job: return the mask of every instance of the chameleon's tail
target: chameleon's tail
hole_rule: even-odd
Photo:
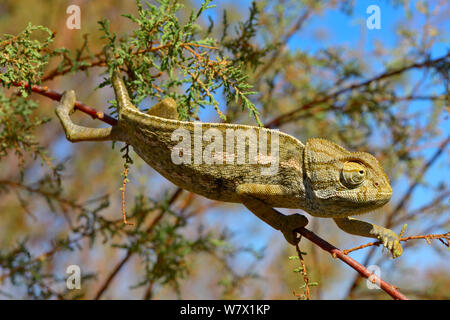
[[[118,108],[119,118],[121,113],[124,108],[129,108],[136,109],[136,107],[131,103],[129,95],[125,85],[121,76],[119,70],[116,65],[113,69],[111,80],[114,90],[116,98],[118,104]],[[114,64],[115,54],[114,56],[113,52],[111,48],[108,44],[104,49],[106,60],[109,65]]]

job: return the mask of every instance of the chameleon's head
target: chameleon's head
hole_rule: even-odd
[[[311,213],[318,216],[341,217],[365,213],[380,207],[387,203],[392,195],[392,190],[387,176],[376,158],[370,154],[363,152],[350,152],[339,146],[327,140],[321,139],[309,139],[304,150],[304,165],[306,176],[306,183],[308,195],[314,205]]]

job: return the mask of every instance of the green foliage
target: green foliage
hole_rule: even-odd
[[[255,2],[252,2],[249,12],[249,16],[247,20],[243,22],[239,22],[235,29],[236,36],[234,37],[229,36],[229,26],[226,9],[224,12],[223,19],[223,29],[221,39],[222,44],[232,56],[232,60],[234,65],[245,68],[249,67],[254,71],[259,66],[263,64],[262,59],[270,52],[275,49],[275,45],[271,44],[261,47],[255,46],[253,43],[257,34],[257,30],[259,15],[259,10]]]
[[[48,28],[41,26],[33,26],[30,22],[25,30],[16,36],[5,34],[0,42],[0,67],[4,70],[0,74],[0,79],[7,87],[11,86],[12,82],[16,82],[23,81],[30,84],[39,83],[43,73],[44,68],[51,56],[48,50],[49,45],[53,42],[54,35]],[[44,32],[43,40],[31,38],[38,31]],[[21,92],[26,98],[27,91],[22,87]]]
[[[39,146],[39,142],[36,140],[35,133],[36,128],[49,121],[49,118],[40,118],[32,116],[34,110],[38,107],[37,103],[24,97],[16,96],[8,97],[0,90],[0,159],[12,151],[19,157],[19,167],[23,170],[23,160],[25,153],[31,153],[34,158],[40,156],[43,160],[47,160],[44,149]]]
[[[259,125],[262,125],[255,105],[247,96],[254,94],[250,86],[246,81],[248,77],[243,72],[243,68],[249,63],[257,66],[260,58],[264,55],[265,51],[256,54],[251,48],[240,52],[239,57],[232,60],[226,58],[225,52],[230,49],[236,55],[238,48],[233,48],[233,43],[239,43],[244,47],[249,47],[249,41],[254,35],[254,24],[256,19],[255,6],[253,6],[249,20],[242,28],[242,34],[235,39],[229,40],[222,44],[211,38],[200,36],[202,29],[196,22],[203,12],[214,6],[209,6],[210,1],[205,1],[197,11],[192,11],[187,22],[182,24],[176,14],[184,6],[179,3],[168,0],[159,1],[158,7],[148,3],[146,7],[137,1],[138,13],[136,17],[130,14],[123,15],[136,24],[137,28],[127,39],[122,41],[116,46],[116,35],[109,32],[110,24],[108,20],[99,21],[101,30],[111,46],[117,58],[109,67],[110,75],[115,67],[125,66],[124,70],[128,76],[125,81],[135,105],[139,105],[141,101],[147,97],[159,99],[166,97],[172,97],[177,101],[180,117],[185,120],[195,116],[199,106],[213,105],[220,117],[226,121],[224,113],[220,109],[216,96],[222,87],[228,104],[242,102],[242,108],[248,109]],[[105,80],[99,87],[110,85],[110,80]],[[113,102],[113,111],[115,106]]]

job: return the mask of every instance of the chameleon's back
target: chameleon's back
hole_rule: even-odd
[[[211,199],[229,202],[240,202],[236,193],[236,187],[241,184],[248,183],[258,183],[268,185],[282,185],[288,181],[290,190],[303,189],[302,172],[303,144],[296,139],[288,135],[277,131],[251,126],[217,123],[208,123],[179,121],[146,114],[134,108],[127,108],[122,111],[119,121],[120,130],[127,133],[125,141],[134,147],[135,152],[151,166],[170,181],[183,188]],[[287,205],[285,200],[280,198],[279,206],[290,207],[298,207],[298,204]],[[251,156],[256,154],[256,158]]]

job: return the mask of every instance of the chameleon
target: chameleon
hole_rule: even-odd
[[[134,151],[149,165],[171,182],[181,188],[213,200],[242,204],[260,219],[283,234],[289,244],[296,245],[299,240],[294,230],[307,226],[308,219],[299,213],[286,215],[273,208],[300,209],[316,217],[332,218],[338,227],[349,234],[378,239],[395,259],[402,254],[402,247],[396,233],[391,230],[353,217],[380,208],[390,200],[392,192],[389,180],[378,160],[371,154],[364,152],[352,152],[326,139],[311,138],[304,144],[293,136],[274,129],[247,125],[224,123],[211,123],[179,120],[176,102],[171,98],[164,98],[146,112],[140,111],[131,101],[119,69],[114,68],[111,75],[111,81],[117,102],[118,124],[108,128],[88,128],[73,123],[70,118],[76,99],[74,90],[65,91],[55,111],[70,142],[91,141],[120,141],[132,146]],[[264,154],[266,161],[255,162],[249,154],[255,155],[255,135],[277,141],[271,147],[271,155]],[[276,169],[264,174],[262,169],[269,169],[267,158],[275,159]],[[111,49],[105,46],[105,56],[109,64],[114,58]],[[262,159],[264,149],[260,145],[256,157]],[[239,151],[247,152],[238,162]],[[243,137],[230,135],[237,132],[244,133]],[[212,157],[203,158],[207,151]],[[205,146],[204,141],[212,143]],[[228,144],[237,141],[235,145]]]

